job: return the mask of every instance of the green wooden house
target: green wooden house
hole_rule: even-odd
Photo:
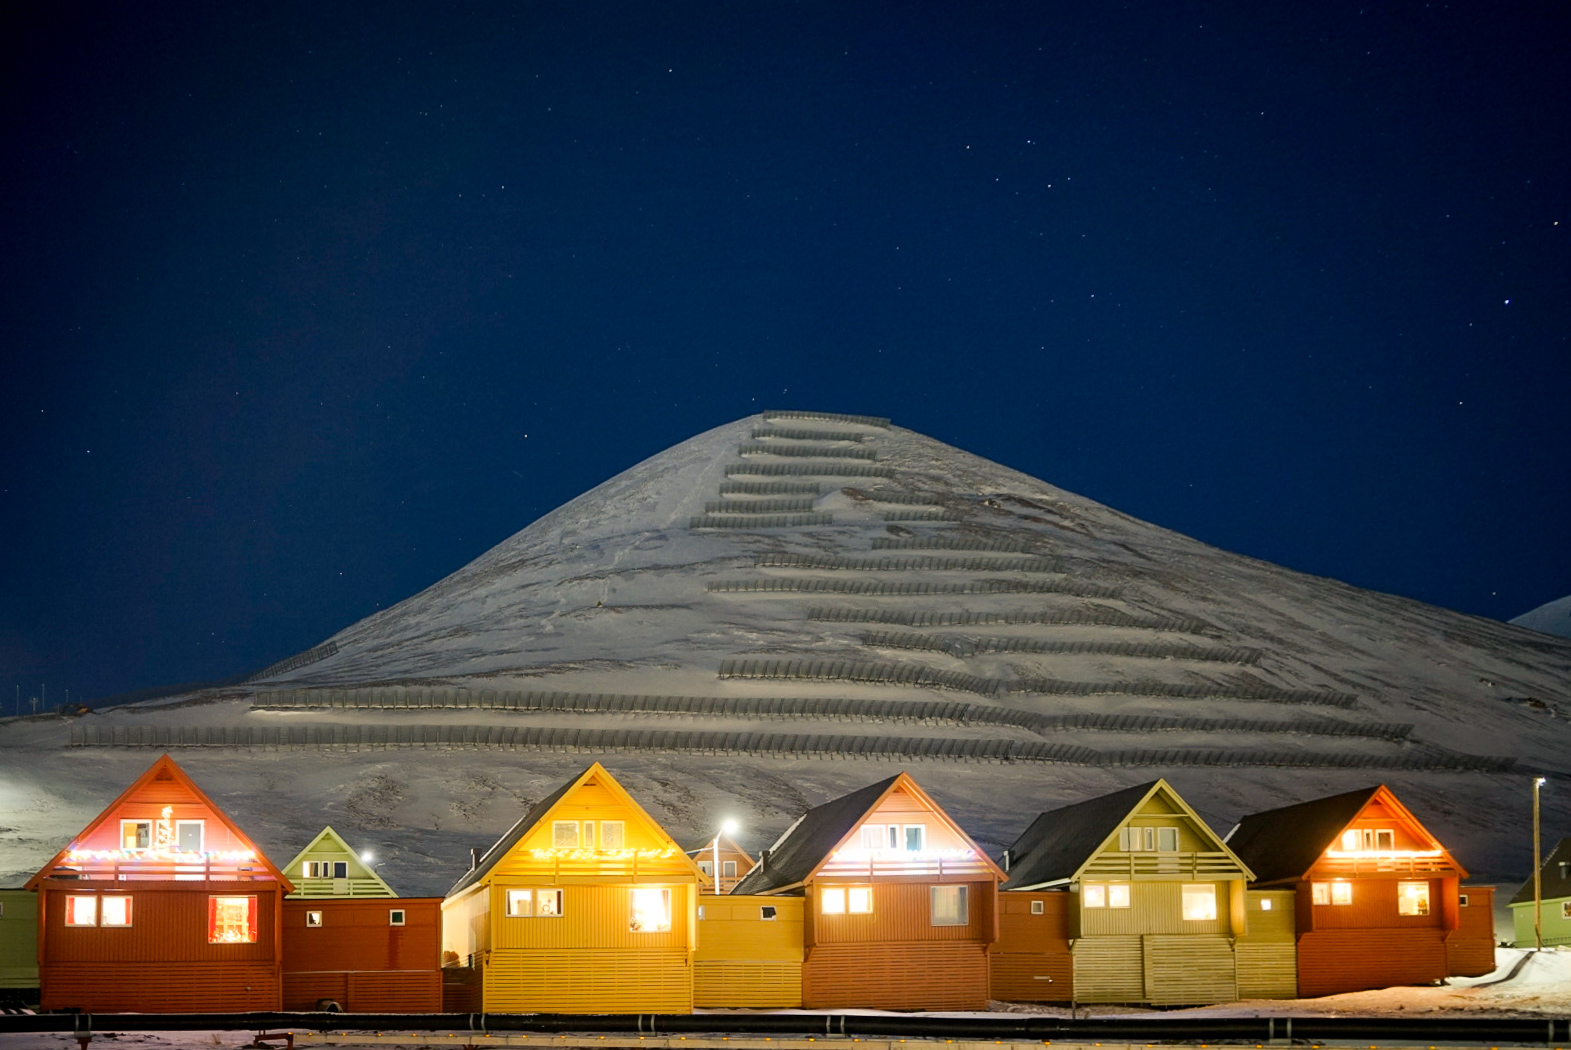
[[[1571,837],[1559,842],[1544,861],[1539,873],[1539,887],[1542,939],[1543,946],[1571,945]],[[1513,920],[1516,946],[1520,948],[1534,948],[1537,942],[1533,913],[1534,883],[1530,878],[1509,902]]]
[[[0,995],[7,999],[36,1003],[40,981],[37,953],[37,892],[22,889],[0,889]]]
[[[1074,1001],[1086,1003],[1202,1004],[1237,1000],[1241,985],[1254,994],[1270,991],[1255,979],[1255,953],[1239,953],[1235,946],[1248,936],[1251,906],[1275,910],[1280,904],[1251,899],[1246,889],[1253,874],[1167,782],[1158,780],[1041,814],[1006,852],[1004,894],[1063,892]],[[1277,943],[1272,938],[1255,938],[1250,947]],[[1291,957],[1291,940],[1278,953]]]
[[[293,881],[296,889],[288,898],[366,898],[393,897],[398,896],[333,828],[327,826],[311,842],[284,867],[285,874]]]

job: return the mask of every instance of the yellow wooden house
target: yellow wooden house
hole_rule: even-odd
[[[1259,995],[1269,991],[1253,973],[1240,979],[1238,944],[1279,945],[1277,955],[1290,955],[1269,922],[1260,921],[1261,935],[1250,941],[1251,906],[1281,916],[1285,901],[1249,898],[1251,872],[1164,779],[1041,814],[1004,855],[1007,879],[1000,897],[1034,893],[1040,905],[1020,910],[1020,923],[1061,910],[1065,919],[1050,944],[1044,942],[1041,972],[1059,977],[1042,983],[1045,998],[1063,998],[1062,963],[1053,957],[1068,949],[1074,1001],[1090,1003],[1202,1004],[1235,1000],[1242,986]],[[999,943],[1017,954],[1031,951],[1031,935],[1013,936],[1006,930]],[[1030,959],[998,960],[994,968],[998,974],[1026,975]],[[1004,923],[1014,923],[1016,908],[1001,909]],[[1048,901],[1043,891],[1066,896]]]
[[[632,1013],[681,1013],[693,1010],[698,886],[702,876],[694,862],[598,762],[537,804],[454,885],[443,904],[443,954],[476,970],[484,1012]]]

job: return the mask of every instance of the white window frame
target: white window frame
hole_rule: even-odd
[[[406,909],[389,909],[389,925],[401,927],[406,925]]]
[[[1177,852],[1179,848],[1179,829],[1175,826],[1162,826],[1157,828],[1158,852]]]
[[[776,921],[777,917],[777,907],[772,905],[760,905],[760,921]]]
[[[930,926],[969,926],[969,887],[963,884],[942,884],[930,886]],[[947,897],[954,898],[952,902],[943,901]]]
[[[819,899],[819,910],[821,915],[846,915],[846,895],[845,888],[840,886],[827,886],[821,888],[818,895]]]
[[[619,820],[612,821],[601,821],[599,828],[599,840],[601,849],[621,849],[626,848],[626,836],[625,821]]]
[[[1107,883],[1086,883],[1082,885],[1082,907],[1093,908],[1126,909],[1131,907],[1132,892],[1130,883],[1122,882],[1111,882]]]
[[[902,826],[902,832],[900,848],[907,852],[924,852],[926,847],[926,824],[909,824]],[[913,847],[913,835],[915,844]]]
[[[149,819],[121,819],[120,824],[120,833],[119,848],[125,850],[139,851],[152,849],[154,840],[153,827],[156,821]],[[146,837],[147,845],[125,846],[127,828],[145,827],[147,831]]]
[[[847,913],[852,915],[865,914],[869,915],[873,913],[874,907],[873,886],[868,884],[855,884],[847,886]]]
[[[309,928],[319,928],[323,926],[324,913],[320,910],[309,910],[305,912],[305,925]]]
[[[100,897],[99,910],[99,926],[107,928],[130,928],[133,923],[132,898],[129,894],[105,894]],[[111,901],[124,903],[124,921],[118,922],[110,921],[109,913],[106,907]]]
[[[1043,900],[1035,899],[1030,901],[1030,915],[1041,915],[1045,914],[1045,903]]]
[[[179,852],[202,853],[205,848],[205,821],[201,819],[182,819],[175,821],[175,849]],[[182,830],[193,826],[196,830],[197,844],[194,850],[183,849],[180,845]]]
[[[553,820],[552,825],[552,847],[558,849],[569,849],[580,848],[582,840],[580,822],[576,820]],[[564,840],[568,831],[572,837],[570,842]]]
[[[737,877],[738,868],[738,864],[736,860],[722,860],[722,879],[732,879]]]

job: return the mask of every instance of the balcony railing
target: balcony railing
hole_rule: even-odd
[[[72,858],[55,865],[44,874],[46,878],[57,880],[119,881],[202,881],[206,882],[259,881],[277,881],[264,863],[255,858],[243,859],[219,856],[172,859],[157,857]]]
[[[1458,868],[1444,855],[1432,855],[1391,853],[1387,854],[1370,853],[1353,856],[1322,856],[1313,869],[1314,877],[1369,876],[1383,874],[1445,876],[1459,875]]]
[[[1143,880],[1184,879],[1195,881],[1210,879],[1235,879],[1244,877],[1239,862],[1230,855],[1222,852],[1170,852],[1150,851],[1110,852],[1099,854],[1085,869],[1082,878],[1097,879]]]

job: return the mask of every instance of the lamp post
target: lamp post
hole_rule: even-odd
[[[712,857],[714,884],[714,891],[716,895],[721,895],[721,866],[719,850],[719,840],[722,835],[730,836],[735,834],[739,828],[738,822],[733,819],[726,819],[722,823],[712,842]]]
[[[1541,869],[1540,842],[1540,789],[1547,779],[1542,776],[1535,776],[1533,783],[1533,859],[1535,951],[1542,951]]]

